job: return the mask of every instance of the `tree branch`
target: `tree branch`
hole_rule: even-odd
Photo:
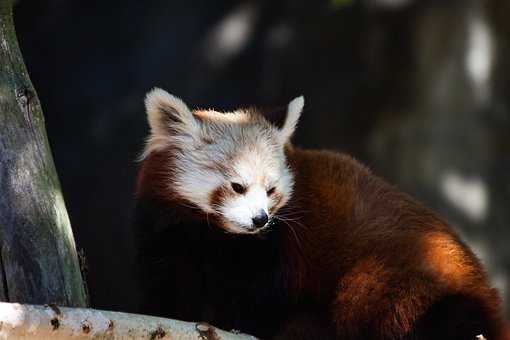
[[[67,339],[133,339],[149,340],[162,339],[203,340],[255,340],[256,338],[248,335],[228,332],[219,329],[205,323],[194,323],[156,317],[141,315],[81,308],[68,308],[53,306],[24,305],[13,303],[0,303],[0,337],[11,339],[22,338],[26,340],[39,340],[50,339],[54,340]]]

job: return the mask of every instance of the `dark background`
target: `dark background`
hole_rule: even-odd
[[[184,99],[192,107],[230,109],[245,105],[285,105],[291,98],[304,93],[306,100],[305,111],[294,142],[297,146],[348,151],[379,174],[442,214],[454,224],[487,266],[495,285],[506,299],[510,297],[510,111],[510,29],[508,0],[425,0],[221,1],[115,0],[111,1],[57,0],[38,1],[19,0],[14,14],[22,52],[43,106],[49,137],[78,246],[83,249],[89,262],[88,283],[93,307],[127,311],[134,310],[137,295],[133,280],[133,240],[130,227],[137,159],[148,131],[143,106],[144,93],[156,85]]]

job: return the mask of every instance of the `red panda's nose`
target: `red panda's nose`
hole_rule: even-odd
[[[253,225],[258,228],[263,227],[268,221],[268,216],[265,211],[261,211],[258,215],[252,218]]]

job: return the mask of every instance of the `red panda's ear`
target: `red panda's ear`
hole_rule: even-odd
[[[152,135],[162,137],[172,133],[176,133],[193,134],[198,127],[198,123],[194,117],[191,111],[184,102],[180,99],[159,88],[155,88],[146,94],[145,103],[148,120],[151,130]]]
[[[288,105],[287,111],[287,115],[284,123],[280,131],[280,140],[282,144],[284,144],[289,141],[293,134],[297,125],[299,119],[304,106],[304,97],[300,96],[292,100]]]

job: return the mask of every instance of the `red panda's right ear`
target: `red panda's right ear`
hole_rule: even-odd
[[[288,142],[292,136],[296,128],[296,126],[301,115],[304,105],[304,96],[299,96],[291,101],[288,105],[287,110],[287,115],[283,126],[280,130],[279,134],[282,145]]]
[[[146,110],[149,124],[151,129],[151,133],[153,137],[163,137],[173,133],[177,133],[193,135],[199,126],[191,111],[184,102],[180,99],[159,88],[155,88],[147,93],[145,100]]]

